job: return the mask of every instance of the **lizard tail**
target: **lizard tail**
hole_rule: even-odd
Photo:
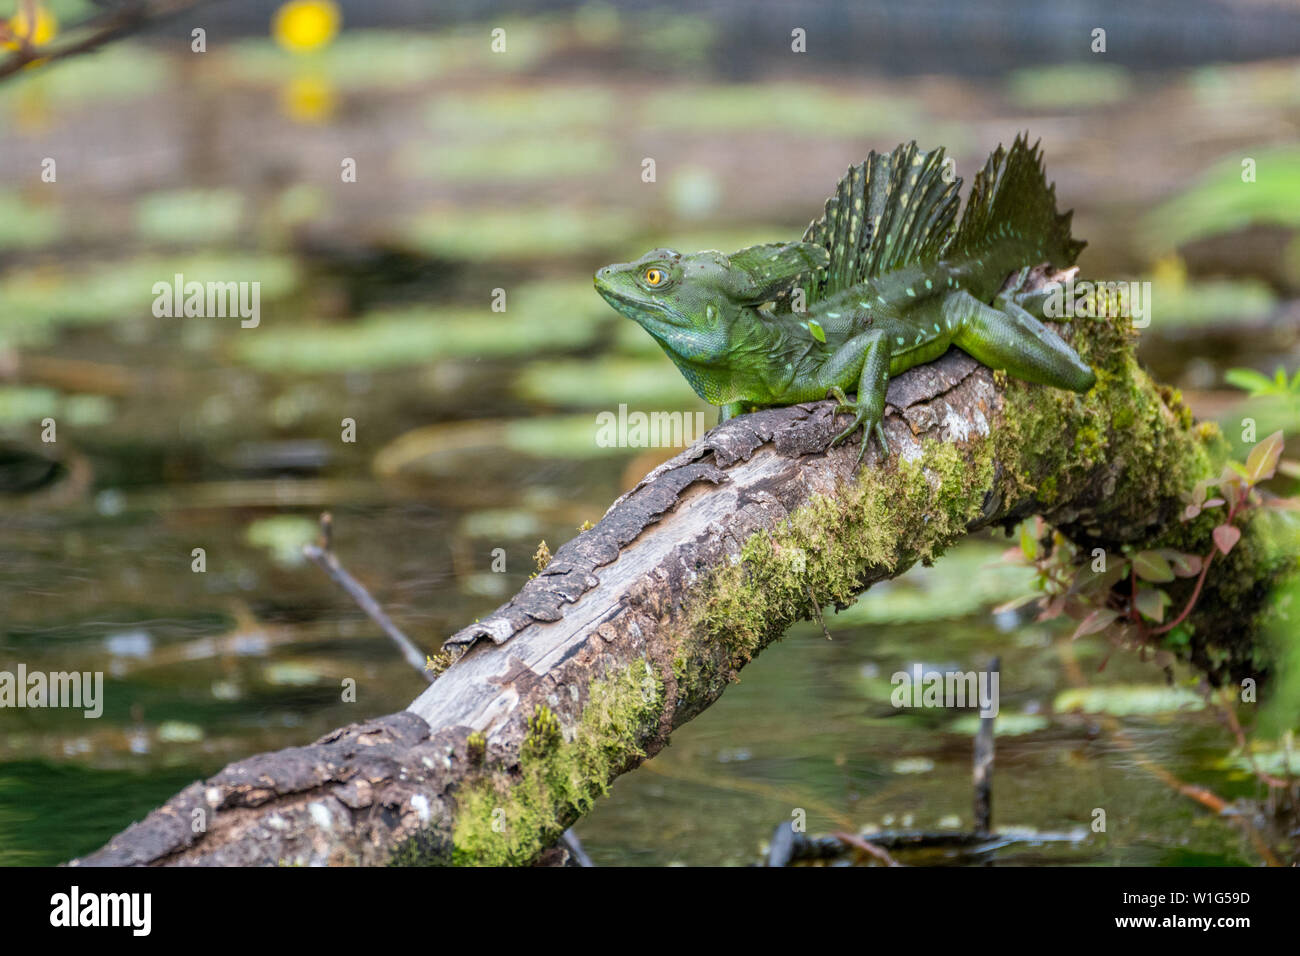
[[[1018,136],[1009,150],[998,147],[975,178],[967,205],[949,252],[975,254],[997,239],[1014,238],[1037,244],[1042,261],[1049,262],[1056,268],[1065,268],[1074,264],[1086,243],[1072,238],[1070,230],[1072,211],[1060,215],[1056,208],[1055,187],[1047,182],[1039,145],[1029,146],[1026,133]]]

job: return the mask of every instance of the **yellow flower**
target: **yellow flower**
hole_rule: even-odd
[[[283,48],[294,53],[308,52],[324,46],[334,38],[340,26],[341,14],[338,5],[330,0],[290,0],[276,11],[272,26],[272,33],[277,43]]]
[[[26,4],[20,4],[17,13],[7,21],[8,30],[14,37],[24,39],[33,46],[42,46],[48,43],[58,34],[58,23],[53,13],[43,6],[36,6],[35,24],[29,22],[27,12],[28,8]],[[20,49],[20,43],[15,40],[6,40],[2,45],[9,49]]]

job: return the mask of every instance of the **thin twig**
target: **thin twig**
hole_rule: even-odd
[[[995,748],[994,728],[996,717],[982,715],[974,742],[973,761],[974,811],[974,826],[976,834],[987,835],[992,832],[992,812],[991,787]],[[993,675],[1000,673],[1000,658],[996,657],[989,664],[990,681]]]
[[[430,682],[437,678],[435,674],[426,669],[426,660],[415,644],[400,631],[364,587],[342,568],[332,549],[332,518],[327,512],[321,515],[321,542],[316,544],[303,545],[303,553],[323,570],[352,597],[358,605],[384,632],[398,647],[405,659]]]
[[[838,831],[831,835],[843,843],[880,860],[888,866],[896,867],[901,865],[884,849],[854,834]]]
[[[810,585],[805,584],[805,589],[811,603],[815,617],[820,625],[824,635],[827,640],[833,640],[832,636],[828,629],[823,616],[820,605],[813,593]]]

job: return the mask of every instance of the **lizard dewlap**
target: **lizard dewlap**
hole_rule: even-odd
[[[633,263],[609,265],[595,273],[596,290],[619,312],[637,322],[653,336],[702,398],[720,408],[723,421],[753,406],[786,405],[834,396],[854,421],[834,439],[837,443],[863,429],[862,456],[873,432],[887,453],[882,423],[889,376],[934,360],[954,345],[984,364],[1030,382],[1082,392],[1095,385],[1095,374],[1042,319],[1041,297],[1021,293],[1027,271],[1044,263],[1061,270],[1074,264],[1084,243],[1070,237],[1070,214],[1057,213],[1053,186],[1047,184],[1039,148],[1022,136],[1008,150],[998,147],[977,175],[960,223],[956,217],[961,179],[944,175],[943,149],[921,152],[912,142],[849,169],[819,219],[809,225],[801,241],[755,246],[726,256],[714,250],[688,254],[657,248]]]

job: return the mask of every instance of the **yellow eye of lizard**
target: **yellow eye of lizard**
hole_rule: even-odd
[[[645,282],[651,286],[658,286],[664,281],[665,275],[662,270],[655,268],[651,268],[646,271],[645,276]]]

